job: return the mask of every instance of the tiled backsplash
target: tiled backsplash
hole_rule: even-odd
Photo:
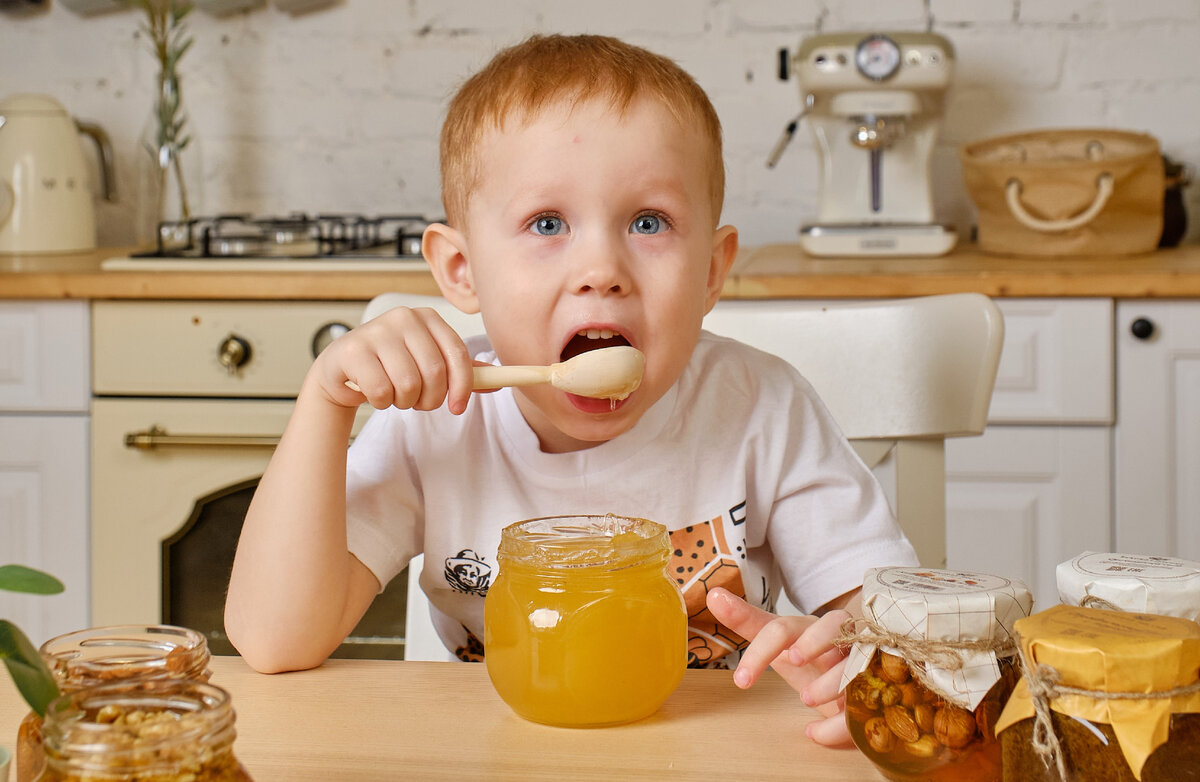
[[[536,32],[593,32],[620,36],[676,59],[708,90],[724,122],[729,180],[725,219],[739,226],[744,245],[794,240],[799,224],[815,215],[816,157],[803,128],[774,170],[764,161],[785,125],[801,107],[798,87],[777,79],[778,51],[817,31],[932,28],[954,42],[959,65],[934,166],[939,217],[964,229],[972,212],[960,179],[956,148],[961,143],[1001,133],[1052,126],[1114,126],[1157,135],[1166,153],[1200,171],[1200,7],[1198,0],[676,0],[609,0],[599,4],[554,0],[345,0],[326,9],[292,16],[271,5],[223,18],[196,12],[189,20],[195,43],[181,64],[185,103],[203,159],[203,210],[267,213],[291,210],[440,213],[436,157],[439,123],[447,94],[497,48]],[[52,1],[47,12],[0,16],[0,95],[39,91],[53,95],[79,117],[100,123],[113,138],[121,203],[97,205],[101,245],[132,242],[137,139],[149,115],[156,65],[137,29],[141,15],[125,11],[83,17]],[[1200,184],[1188,192],[1189,213],[1200,214]],[[1195,217],[1187,241],[1200,236]]]

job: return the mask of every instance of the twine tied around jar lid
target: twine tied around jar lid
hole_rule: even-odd
[[[1081,607],[1117,611],[1123,610],[1120,607],[1105,599],[1092,594],[1085,594],[1080,600],[1078,604]]]
[[[918,638],[892,631],[869,619],[863,618],[851,618],[842,623],[840,636],[833,642],[835,646],[845,649],[857,644],[895,650],[910,663],[911,674],[925,688],[944,700],[954,702],[957,696],[947,692],[932,680],[927,671],[931,667],[950,672],[961,670],[967,664],[967,657],[991,651],[998,658],[1012,656],[1018,651],[1015,641],[1011,638],[972,640],[934,640]]]
[[[1100,700],[1159,700],[1200,693],[1200,679],[1192,683],[1165,690],[1146,692],[1110,692],[1069,686],[1061,683],[1061,677],[1058,670],[1052,666],[1042,663],[1031,665],[1023,651],[1018,648],[1018,655],[1034,709],[1034,722],[1031,742],[1034,749],[1047,769],[1054,763],[1060,780],[1068,780],[1061,743],[1051,721],[1051,700],[1066,695],[1074,695]]]

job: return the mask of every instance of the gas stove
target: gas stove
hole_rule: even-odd
[[[431,221],[420,215],[296,214],[261,217],[239,214],[228,214],[160,224],[156,249],[106,260],[100,265],[104,270],[253,271],[378,271],[428,268],[420,249],[423,230]]]

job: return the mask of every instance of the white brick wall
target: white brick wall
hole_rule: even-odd
[[[923,29],[929,22],[957,46],[958,72],[934,166],[939,216],[964,229],[972,219],[955,151],[961,143],[997,134],[1041,127],[1106,125],[1156,134],[1168,154],[1200,170],[1200,0],[776,0],[617,0],[589,4],[556,0],[344,0],[328,9],[294,17],[271,6],[221,19],[197,11],[190,24],[196,42],[181,66],[186,103],[203,156],[203,211],[285,212],[289,210],[440,213],[435,148],[441,113],[448,92],[497,48],[537,31],[590,32],[618,35],[677,59],[707,88],[725,124],[729,184],[725,219],[740,227],[744,244],[794,240],[798,226],[815,214],[815,154],[803,130],[774,170],[765,169],[764,158],[801,103],[796,84],[776,79],[777,51],[818,30]],[[27,15],[0,15],[0,96],[25,91],[53,94],[77,116],[99,122],[113,137],[122,203],[99,206],[101,244],[133,242],[136,140],[148,115],[156,68],[136,30],[140,16],[130,10],[81,18],[52,0],[48,10]],[[1188,192],[1192,242],[1200,235],[1200,184]]]

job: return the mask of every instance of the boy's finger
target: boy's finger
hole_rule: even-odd
[[[790,661],[794,664],[801,665],[828,652],[841,635],[843,623],[852,618],[848,612],[838,609],[829,612],[816,621],[798,641],[790,652]]]
[[[724,588],[718,587],[709,592],[706,599],[707,606],[719,622],[747,640],[753,640],[760,630],[773,619],[774,615],[750,605]]]
[[[806,735],[816,743],[833,748],[847,748],[853,746],[849,731],[844,714],[839,714],[825,719],[809,723],[806,727]]]
[[[830,668],[810,682],[801,693],[805,704],[813,707],[836,702],[841,698],[840,688],[844,667],[844,660]]]

